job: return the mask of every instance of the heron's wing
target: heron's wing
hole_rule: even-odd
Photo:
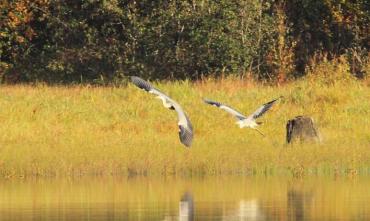
[[[213,100],[204,99],[204,102],[211,105],[215,106],[221,109],[222,109],[235,117],[239,120],[242,120],[248,118],[236,110],[230,107],[219,102],[211,101]]]
[[[145,90],[145,91],[149,92],[153,89],[155,89],[150,83],[136,76],[131,76],[131,80],[135,85],[141,89]]]
[[[193,128],[191,122],[186,114],[183,110],[181,106],[176,102],[171,99],[172,100],[170,100],[174,108],[178,115],[179,136],[180,140],[185,146],[190,147],[192,143],[193,137]]]
[[[158,89],[154,87],[148,82],[136,76],[131,76],[131,81],[138,87],[152,94],[154,94],[158,96],[162,100],[164,104],[167,103],[172,103],[171,101],[172,99],[167,95],[162,92]],[[174,108],[173,105],[172,107]],[[165,106],[166,108],[166,105]]]
[[[254,113],[249,116],[251,118],[256,119],[260,117],[272,107],[276,101],[280,99],[281,97],[278,98],[264,104],[257,109]]]
[[[169,100],[174,108],[178,115],[178,116],[179,136],[180,140],[185,146],[190,147],[192,143],[193,137],[193,128],[191,123],[188,117],[185,113],[182,108],[178,103],[171,99]]]
[[[141,89],[142,89],[150,93],[155,94],[158,96],[162,97],[166,99],[171,99],[168,96],[156,88],[154,87],[148,82],[136,76],[131,76],[131,80],[135,85]]]
[[[181,143],[183,143],[185,146],[190,147],[192,143],[193,137],[193,132],[191,127],[184,127],[184,126],[179,124],[179,136]]]
[[[174,108],[178,115],[179,134],[180,140],[185,146],[190,147],[192,142],[193,136],[193,131],[192,124],[180,105],[175,101],[165,94],[159,90],[153,87],[151,84],[140,78],[132,75],[131,79],[134,84],[140,88],[148,92],[156,95],[161,97],[167,101]]]

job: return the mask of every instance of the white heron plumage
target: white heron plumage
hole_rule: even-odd
[[[163,104],[166,108],[171,109],[176,111],[178,116],[179,136],[180,140],[185,146],[190,147],[192,142],[193,136],[193,131],[192,124],[180,105],[175,101],[165,94],[159,90],[155,88],[148,82],[136,76],[132,76],[131,79],[132,83],[133,83],[138,87],[152,94],[156,95],[156,98],[161,99]]]
[[[174,109],[174,108],[171,102],[168,100],[163,96],[161,96],[157,95],[156,98],[161,100],[163,104],[163,106],[169,109],[175,110]]]
[[[208,99],[204,99],[204,102],[211,105],[215,106],[227,112],[233,116],[237,118],[237,120],[236,124],[238,124],[240,128],[248,127],[257,130],[260,134],[264,136],[264,134],[256,128],[257,126],[261,124],[261,123],[256,121],[256,119],[260,117],[265,113],[272,107],[274,103],[282,97],[280,97],[266,103],[261,106],[254,112],[248,116],[243,115],[243,114],[227,105],[214,101]]]

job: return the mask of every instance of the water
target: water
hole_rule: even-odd
[[[303,220],[307,221],[316,220],[351,220],[355,221],[370,220],[370,177],[342,178],[338,179],[330,178],[308,178],[302,179],[267,177],[221,177],[217,178],[203,178],[184,179],[178,178],[100,178],[60,180],[55,179],[45,180],[6,180],[0,181],[0,221],[15,220],[64,220],[68,221],[99,220],[141,220],[145,221],[159,220],[168,221],[177,220],[181,221],[198,220],[203,221],[210,220],[215,221],[219,220],[226,221]]]

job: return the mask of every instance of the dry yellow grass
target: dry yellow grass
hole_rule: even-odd
[[[60,176],[102,174],[263,174],[289,173],[298,176],[306,174],[346,174],[369,173],[370,163],[370,88],[363,83],[350,79],[340,81],[317,83],[312,78],[287,84],[283,86],[269,86],[231,78],[218,80],[208,80],[193,83],[188,81],[170,82],[154,82],[153,84],[168,94],[180,103],[188,114],[194,126],[194,145],[189,149],[182,146],[178,138],[177,117],[175,113],[164,109],[160,101],[130,84],[122,87],[54,86],[0,86],[0,174],[5,177],[22,176]],[[206,97],[228,104],[247,114],[263,103],[281,95],[286,97],[261,119],[264,123],[260,128],[266,135],[265,139],[252,129],[239,129],[231,116],[211,106],[203,104],[202,99]],[[324,141],[319,144],[298,144],[291,146],[285,145],[285,125],[287,120],[298,115],[308,115],[314,117]]]

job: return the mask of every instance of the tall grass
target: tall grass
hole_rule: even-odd
[[[370,88],[361,82],[350,79],[328,82],[319,80],[314,77],[281,86],[271,86],[233,78],[216,80],[212,79],[196,82],[183,81],[173,82],[154,82],[153,84],[168,94],[180,103],[188,114],[194,126],[194,145],[189,149],[182,146],[178,138],[177,113],[164,109],[160,101],[130,84],[122,87],[57,86],[0,86],[0,174],[5,177],[24,176],[69,176],[99,174],[149,174],[153,175],[196,174],[204,175],[225,174],[270,174],[285,173],[301,176],[307,174],[345,174],[370,173]],[[211,106],[203,104],[202,99],[206,97],[228,104],[247,114],[256,109],[259,105],[281,95],[285,97],[272,110],[262,117],[263,124],[260,128],[267,136],[263,137],[251,129],[239,129],[230,115]],[[285,145],[285,127],[287,120],[298,115],[311,115],[317,124],[322,137],[322,144],[303,144]]]

